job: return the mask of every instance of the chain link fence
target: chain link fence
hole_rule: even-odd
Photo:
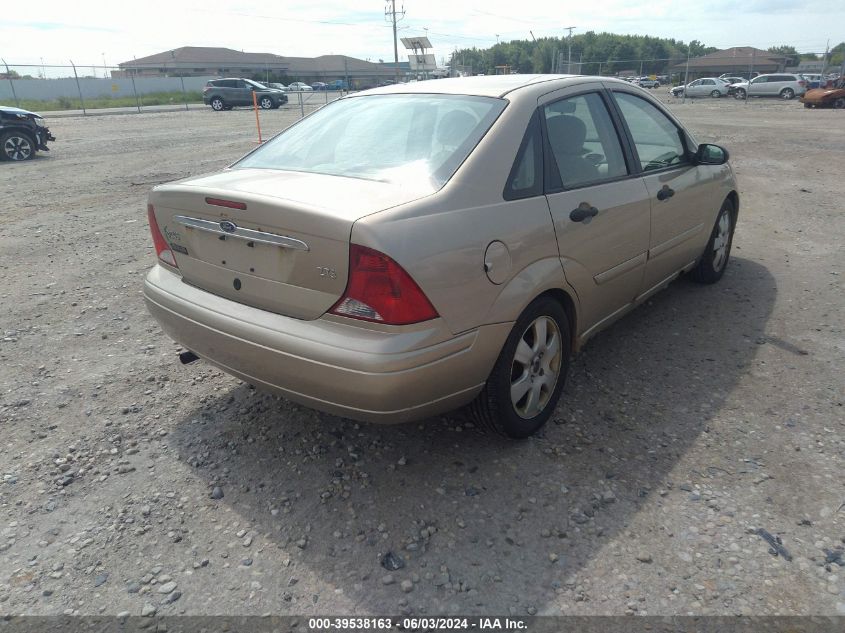
[[[382,75],[364,75],[345,67],[319,69],[318,82],[309,77],[317,89],[298,81],[299,89],[287,88],[295,78],[288,77],[282,70],[269,68],[229,68],[230,62],[203,62],[204,68],[187,68],[171,67],[130,69],[106,65],[76,65],[71,61],[66,65],[12,64],[0,58],[0,105],[13,106],[50,115],[149,112],[180,109],[189,110],[204,109],[203,90],[209,80],[232,77],[248,78],[271,87],[281,84],[286,86],[288,101],[282,108],[298,110],[301,116],[353,90],[393,83],[396,78],[395,70],[386,69]],[[553,66],[555,72],[626,77],[647,76],[659,80],[661,85],[677,86],[712,73],[678,58],[609,60],[602,62],[571,61],[557,49]],[[733,73],[746,78],[773,71],[752,56],[742,63],[741,73]],[[450,76],[469,76],[485,72],[468,64],[459,64],[453,59]],[[829,73],[845,72],[845,61],[841,68],[832,64],[821,67]],[[496,73],[512,73],[511,66],[496,66]],[[645,69],[663,67],[663,74],[648,73]],[[414,76],[403,72],[402,81],[414,80]],[[608,72],[621,67],[629,70]]]
[[[209,80],[220,79],[221,75],[199,74],[169,70],[159,73],[135,73],[116,66],[53,65],[12,64],[0,59],[0,105],[12,106],[41,113],[81,115],[204,109],[203,90]],[[321,84],[316,90],[303,84],[302,89],[284,88],[289,101],[282,108],[299,110],[301,116],[347,93],[348,84],[342,79],[333,84]],[[240,76],[262,83],[267,79],[274,80],[270,73],[256,72]],[[266,83],[282,84],[280,80]],[[342,76],[343,69],[336,73]]]

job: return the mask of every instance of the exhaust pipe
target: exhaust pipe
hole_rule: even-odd
[[[196,354],[191,351],[186,351],[179,354],[179,359],[182,364],[186,365],[194,362],[200,359]]]

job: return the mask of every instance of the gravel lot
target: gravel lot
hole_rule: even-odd
[[[254,115],[250,110],[182,112],[50,120],[54,151],[26,164],[0,164],[0,271],[0,429],[0,612],[16,614],[404,614],[845,614],[845,455],[843,295],[845,221],[841,193],[845,152],[845,112],[805,110],[796,102],[705,100],[671,106],[701,139],[729,147],[743,196],[732,261],[722,282],[706,288],[682,280],[593,340],[575,360],[560,408],[541,436],[518,444],[483,434],[458,415],[406,426],[375,427],[328,416],[261,393],[202,363],[178,365],[177,349],[147,314],[141,299],[141,279],[154,260],[145,214],[145,193],[159,182],[218,169],[254,146]],[[262,128],[275,134],[296,118],[291,110],[262,113]],[[781,539],[776,557],[760,530]]]

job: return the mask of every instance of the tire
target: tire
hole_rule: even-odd
[[[226,106],[222,98],[218,97],[213,97],[210,102],[212,109],[219,112],[225,110]]]
[[[810,103],[806,103],[806,101],[803,105],[805,106],[803,107],[809,109],[813,107]]]
[[[735,90],[735,98],[740,100],[744,100],[746,97],[746,93],[745,89],[739,88]]]
[[[736,215],[733,203],[727,198],[723,204],[718,215],[710,237],[703,253],[696,266],[691,272],[691,278],[698,283],[707,284],[713,284],[720,280],[728,264],[736,219]]]
[[[274,102],[272,98],[268,97],[262,97],[258,100],[258,104],[261,109],[269,109],[273,108]]]
[[[711,97],[714,98],[719,98],[722,96],[720,91],[718,90],[713,90],[710,94]]]
[[[33,159],[36,153],[36,147],[34,139],[24,132],[13,130],[0,135],[0,157],[5,160],[16,161],[23,161]]]
[[[516,322],[497,360],[484,388],[470,407],[471,414],[480,425],[512,439],[524,439],[538,431],[553,413],[563,388],[568,370],[571,345],[569,321],[561,304],[550,297],[540,297],[529,305]]]
[[[845,97],[840,97],[836,99],[835,99],[833,103],[833,108],[838,109],[845,109]]]
[[[790,88],[784,88],[779,94],[782,99],[786,100],[790,100],[794,98],[795,94],[794,90]]]

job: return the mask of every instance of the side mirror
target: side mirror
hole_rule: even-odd
[[[694,157],[695,164],[710,165],[723,165],[728,161],[729,157],[728,150],[718,145],[712,144],[700,144],[698,147]]]

